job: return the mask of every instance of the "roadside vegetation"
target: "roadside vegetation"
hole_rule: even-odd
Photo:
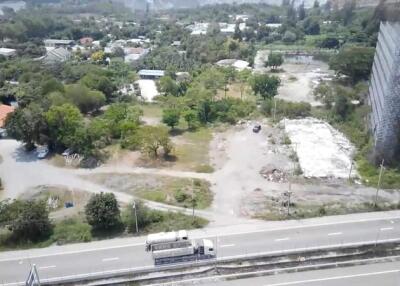
[[[50,218],[50,213],[47,206],[47,202],[43,200],[5,200],[0,203],[0,250],[40,247],[45,247],[54,244],[60,244],[84,242],[118,236],[134,234],[141,235],[156,231],[169,231],[177,228],[184,229],[200,228],[205,226],[209,221],[198,217],[187,216],[181,213],[174,213],[151,210],[140,201],[136,201],[136,208],[138,221],[139,233],[136,233],[135,219],[133,209],[131,204],[121,209],[116,200],[114,195],[110,193],[93,194],[86,205],[83,213],[73,215],[67,218],[60,220]]]
[[[84,177],[84,178],[103,185],[120,192],[124,192],[141,198],[147,200],[163,203],[186,208],[192,208],[194,203],[195,209],[204,209],[210,207],[213,197],[212,191],[210,189],[210,183],[206,180],[186,178],[180,178],[150,174],[113,174],[106,173],[108,174],[92,174]]]

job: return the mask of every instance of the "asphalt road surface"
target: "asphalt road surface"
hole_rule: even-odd
[[[272,253],[277,253],[294,249],[315,248],[363,242],[373,242],[378,241],[400,239],[400,216],[387,217],[383,218],[376,218],[358,221],[346,222],[322,223],[311,225],[299,225],[292,227],[284,227],[277,229],[260,229],[256,231],[245,231],[238,233],[220,232],[211,238],[215,241],[219,258],[237,256],[243,256],[265,252]],[[150,253],[145,252],[144,245],[145,238],[136,238],[129,244],[106,246],[97,248],[83,247],[77,250],[68,251],[68,247],[54,248],[58,250],[50,253],[45,249],[11,253],[11,255],[0,254],[0,283],[11,284],[25,281],[31,264],[36,264],[41,279],[65,277],[126,269],[139,269],[145,267],[154,267]]]
[[[195,279],[195,285],[220,286],[240,286],[244,285],[261,286],[321,286],[319,285],[328,286],[377,286],[396,286],[400,285],[400,262],[392,262],[388,263],[381,263],[366,265],[322,270],[308,271],[296,273],[282,274],[242,279],[212,282],[209,280],[215,280],[215,278],[199,279]],[[189,285],[193,284],[194,280],[187,280],[177,285]],[[165,286],[173,285],[168,283],[162,285]]]

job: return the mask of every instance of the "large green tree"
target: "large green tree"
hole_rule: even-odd
[[[28,150],[34,148],[34,143],[43,143],[45,140],[47,130],[46,125],[46,121],[44,115],[44,111],[38,104],[32,103],[24,108],[17,108],[15,112],[9,115],[6,120],[6,129],[8,134],[12,137],[25,143]]]
[[[277,91],[280,84],[280,80],[279,78],[275,76],[271,76],[264,74],[258,74],[260,75],[255,75],[251,80],[251,85],[253,92],[257,95],[259,95],[265,99],[267,98],[271,98],[277,95]]]
[[[284,60],[282,54],[278,53],[273,53],[271,52],[268,57],[268,59],[265,63],[266,68],[267,67],[271,67],[272,70],[276,70],[277,68],[283,64]]]
[[[85,207],[86,218],[89,224],[96,230],[108,230],[113,229],[120,226],[121,222],[120,211],[117,201],[113,193],[101,193],[99,194],[93,194]]]
[[[79,110],[74,106],[70,104],[64,104],[60,106],[52,106],[45,114],[45,116],[49,129],[51,143],[52,143],[57,147],[61,146],[65,146],[69,147],[74,145],[76,140],[77,140],[76,136],[80,134],[76,133],[79,129],[83,128],[83,118]]]
[[[35,242],[49,237],[52,230],[52,226],[49,217],[49,212],[45,201],[38,201],[33,200],[29,201],[15,201],[3,208],[3,212],[9,212],[5,215],[10,220],[7,227],[12,231],[12,235],[15,240],[31,241]]]
[[[332,57],[329,64],[331,69],[335,70],[337,74],[340,74],[348,76],[353,84],[360,80],[364,80],[368,79],[371,72],[374,56],[375,49],[374,48],[355,46],[351,47],[347,47],[340,50],[339,53]]]

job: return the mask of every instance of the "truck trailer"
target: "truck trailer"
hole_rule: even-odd
[[[149,235],[146,242],[146,250],[152,253],[152,256],[156,265],[189,261],[192,261],[215,258],[215,253],[214,246],[212,241],[207,239],[195,240],[189,240],[188,236],[186,231],[180,231],[178,232],[162,233]]]

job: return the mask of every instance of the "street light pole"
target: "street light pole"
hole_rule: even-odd
[[[132,207],[134,211],[135,219],[136,229],[136,233],[138,233],[138,224],[137,215],[136,204],[134,200],[132,206]]]
[[[378,194],[379,192],[381,181],[382,176],[383,172],[384,164],[384,159],[382,159],[382,162],[380,166],[380,171],[379,175],[378,184],[377,186],[375,199],[374,206],[377,207]]]

